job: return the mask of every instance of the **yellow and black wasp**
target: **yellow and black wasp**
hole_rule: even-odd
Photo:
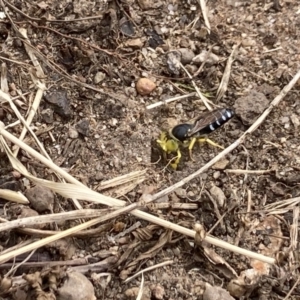
[[[177,167],[181,158],[180,146],[188,147],[189,151],[189,156],[192,161],[192,150],[196,142],[206,142],[218,148],[225,149],[219,145],[207,138],[207,135],[219,128],[232,118],[234,115],[234,110],[227,108],[222,108],[207,112],[198,117],[193,124],[185,123],[177,125],[171,129],[167,132],[165,131],[161,133],[160,138],[156,141],[160,146],[164,152],[164,156],[166,159],[166,155],[172,153],[178,153],[174,163],[171,163],[172,168],[177,169]]]

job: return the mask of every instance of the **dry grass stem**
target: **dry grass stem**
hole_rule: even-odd
[[[30,239],[23,241],[18,244],[17,244],[12,247],[5,249],[2,251],[1,250],[1,255],[6,253],[10,253],[10,252],[25,246],[30,244],[36,240],[33,239]]]
[[[149,267],[138,272],[132,276],[127,278],[124,282],[125,283],[127,283],[131,281],[135,278],[139,276],[141,274],[155,269],[160,268],[164,266],[173,264],[175,262],[172,260],[168,261],[166,261],[162,263],[157,264],[153,266]]]
[[[297,197],[289,199],[279,201],[269,204],[265,206],[265,211],[270,212],[273,210],[283,209],[287,210],[291,210],[292,209],[297,205],[299,205],[300,201],[300,197]]]
[[[85,258],[78,258],[73,260],[55,261],[50,261],[30,262],[22,262],[22,267],[31,268],[45,267],[45,266],[49,267],[62,266],[70,266],[87,265],[88,263],[87,259]],[[14,263],[12,263],[8,262],[10,263],[5,263],[0,265],[0,269],[5,269],[10,268],[16,264]],[[20,267],[20,265],[16,266],[19,267]]]
[[[25,196],[20,192],[16,192],[11,190],[5,189],[0,189],[0,198],[13,202],[21,204],[29,204],[29,202]]]
[[[125,236],[134,231],[142,225],[140,221],[136,222],[131,226],[128,228],[124,230],[118,234],[112,237],[113,240],[115,241],[124,236]]]
[[[145,175],[147,170],[145,169],[146,170],[134,171],[128,174],[116,177],[112,179],[101,182],[97,187],[97,190],[102,190],[110,188],[124,184],[137,180],[140,180],[146,177],[143,175]]]
[[[22,218],[0,224],[0,232],[10,230],[15,228],[28,227],[38,224],[45,224],[55,222],[63,222],[68,220],[72,220],[98,217],[109,212],[111,209],[103,209],[99,210],[91,209],[82,209],[84,210],[79,210],[52,214],[37,216]]]
[[[248,170],[238,169],[232,170],[234,169],[227,169],[229,170],[225,170],[224,169],[225,173],[238,175],[242,175],[246,174],[251,175],[260,175],[267,174],[275,172],[275,170],[274,169],[266,170]]]
[[[295,251],[297,251],[298,247],[298,239],[299,215],[299,206],[293,208],[293,222],[291,226],[290,227],[290,249],[291,251],[289,253],[290,258],[289,263],[290,261],[290,266],[293,267],[297,262],[297,258],[293,255],[295,255]]]
[[[10,90],[9,89],[7,79],[7,67],[5,62],[4,61],[1,65],[1,90],[6,93]]]
[[[280,50],[284,49],[280,46],[281,47],[278,47],[276,48],[263,51],[263,53],[268,53]]]
[[[224,224],[223,219],[220,213],[217,202],[216,201],[206,189],[204,192],[210,200],[212,202],[214,209],[214,211],[218,220],[218,222],[220,222],[222,228],[225,229],[225,225]]]
[[[69,237],[85,238],[99,236],[101,233],[106,232],[112,228],[113,224],[110,222],[106,222],[106,223],[102,225],[98,225],[98,226],[92,229],[89,229],[78,232],[75,232],[69,235]],[[29,228],[17,228],[16,230],[21,233],[29,236],[40,237],[45,237],[52,236],[58,233],[57,232],[57,231],[48,230],[44,230]]]
[[[15,265],[11,267],[11,268],[5,275],[8,277],[16,270],[28,261],[36,251],[36,249],[34,250],[32,250],[23,261],[17,264],[13,264]]]
[[[194,73],[193,72],[193,76],[194,78],[198,76],[202,71],[207,61],[211,54],[213,47],[217,44],[214,44],[210,46],[209,49],[206,54],[204,60],[201,64],[198,70]]]
[[[42,144],[41,144],[36,136],[30,127],[30,124],[31,120],[28,124],[28,120],[27,118],[27,122],[23,117],[14,103],[11,99],[9,95],[10,94],[4,93],[1,89],[0,92],[0,99],[5,101],[9,102],[10,106],[18,118],[21,123],[23,124],[26,131],[24,131],[24,136],[21,134],[19,138],[21,140],[23,140],[24,137],[27,132],[27,130],[29,131],[39,147],[44,155],[49,159],[50,159]],[[14,152],[15,157],[16,156],[19,148],[17,147]]]
[[[0,264],[9,260],[17,256],[28,252],[44,246],[59,239],[65,238],[74,233],[88,228],[97,224],[119,216],[120,214],[127,213],[137,207],[137,203],[130,205],[114,211],[101,217],[95,219],[79,225],[73,227],[64,231],[58,233],[52,236],[47,237],[38,241],[34,242],[19,249],[17,249],[6,254],[0,255]]]
[[[26,135],[28,129],[36,141],[42,152],[49,160],[50,158],[42,145],[38,140],[34,134],[29,128],[30,125],[38,109],[44,92],[46,88],[43,78],[45,78],[45,75],[41,66],[32,50],[32,47],[28,47],[28,43],[30,46],[30,42],[27,36],[27,32],[25,28],[20,28],[19,32],[23,37],[27,43],[24,42],[24,46],[28,55],[30,58],[34,66],[35,70],[30,72],[32,78],[38,89],[33,103],[27,118],[26,122],[21,122],[25,125],[23,128],[19,138],[22,141]],[[14,151],[14,155],[17,156],[19,149],[18,146]],[[19,116],[17,117],[21,120]]]
[[[185,95],[180,96],[167,99],[163,101],[160,101],[149,105],[145,108],[148,110],[155,108],[159,106],[179,100],[191,97],[197,95],[195,94],[197,93],[193,92]]]
[[[140,285],[139,292],[137,296],[136,300],[141,300],[143,295],[144,289],[144,276],[142,271],[142,279]]]
[[[286,297],[283,298],[283,300],[293,299],[297,299],[292,297],[290,297],[292,293],[298,285],[300,281],[300,276],[298,276],[298,277],[294,284],[286,296]]]
[[[213,105],[214,105],[211,101],[204,96],[199,89],[196,84],[192,77],[185,67],[180,63],[181,68],[183,69],[191,80],[192,83],[198,95],[206,107],[207,109],[211,111],[212,109],[212,108],[209,104],[209,103]]]
[[[171,208],[173,210],[179,209],[184,210],[195,210],[199,208],[198,204],[194,203],[171,203],[165,202],[167,203],[151,203],[146,206],[151,210],[165,209],[169,209]]]
[[[240,43],[238,44],[233,46],[233,49],[231,54],[228,59],[223,76],[219,87],[217,91],[216,103],[220,102],[219,101],[224,95],[227,90],[230,77],[231,69],[232,64],[235,58],[235,56],[238,51]]]
[[[206,26],[208,30],[209,35],[211,31],[211,27],[209,21],[207,12],[207,8],[205,0],[197,0],[199,1],[199,5],[200,5],[204,21]]]

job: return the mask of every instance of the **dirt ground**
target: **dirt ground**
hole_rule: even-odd
[[[215,106],[235,109],[236,116],[208,137],[227,148],[247,130],[300,69],[300,2],[290,0],[257,1],[213,0],[207,2],[208,16],[211,32],[206,28],[199,2],[195,0],[188,1],[168,0],[164,1],[132,0],[36,1],[4,0],[0,5],[9,17],[1,18],[1,90],[5,92],[4,77],[8,83],[6,90],[14,100],[23,118],[27,117],[36,93],[36,86],[33,80],[35,70],[18,30],[24,28],[44,73],[43,81],[46,87],[31,126],[53,161],[77,179],[95,191],[133,203],[137,202],[146,190],[153,194],[172,185],[196,171],[216,156],[221,150],[206,144],[196,145],[193,152],[194,161],[189,160],[186,149],[182,149],[183,156],[176,172],[168,167],[156,142],[161,131],[174,125],[192,120],[207,110],[197,93],[185,98],[168,103],[164,100],[196,92],[192,82]],[[144,273],[144,291],[142,299],[232,299],[226,291],[238,299],[300,299],[299,276],[298,226],[300,191],[300,102],[298,81],[260,126],[240,145],[207,171],[158,201],[161,206],[145,209],[150,213],[190,229],[198,222],[214,237],[240,247],[278,259],[280,263],[259,271],[248,257],[204,243],[197,246],[195,240],[128,215],[123,215],[108,223],[103,231],[95,236],[84,235],[67,240],[67,248],[72,248],[71,254],[63,254],[58,245],[40,248],[29,262],[42,262],[38,268],[31,264],[18,268],[9,278],[40,271],[39,280],[27,280],[27,285],[22,286],[23,298],[16,292],[18,288],[2,290],[2,299],[41,299],[41,291],[55,299],[56,291],[50,283],[49,275],[56,267],[49,271],[48,261],[68,261],[90,257],[89,264],[110,258],[114,261],[101,268],[84,274],[94,286],[96,299],[136,299],[142,280],[142,274],[127,283],[126,279],[139,271],[163,262],[173,262]],[[24,192],[32,185],[14,171],[3,149],[0,152],[0,188]],[[40,178],[56,181],[54,174],[22,149],[17,156],[30,173]],[[25,241],[37,240],[41,236],[13,230],[0,232],[1,252]],[[0,100],[0,119],[12,134],[19,138],[22,128],[9,104]],[[139,179],[129,184],[103,190],[100,183],[135,171],[144,171]],[[9,221],[17,218],[24,206],[2,200],[1,205],[1,218]],[[236,44],[238,48],[230,70],[230,77],[225,95],[217,101],[217,94],[229,58]],[[71,201],[56,195],[53,208],[54,213],[75,210]],[[141,77],[148,78],[155,88],[152,92],[143,95],[137,91],[136,84]],[[80,223],[79,219],[62,224],[47,224],[42,230],[63,230]],[[242,271],[254,269],[255,276],[242,281]],[[1,277],[6,276],[13,262],[1,265]],[[39,149],[28,134],[23,141],[35,149]],[[86,201],[81,203],[84,208],[104,208]],[[180,61],[192,78],[172,59],[173,55]],[[163,100],[163,104],[148,110],[148,106]],[[237,285],[241,288],[231,287],[234,280],[241,280]],[[214,298],[208,292],[210,288],[218,296]],[[190,204],[186,209],[174,204]],[[116,240],[115,236],[124,231],[122,238]]]

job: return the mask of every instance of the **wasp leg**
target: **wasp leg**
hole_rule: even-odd
[[[176,170],[178,165],[181,158],[181,153],[179,149],[177,151],[177,157],[175,161],[175,162],[170,164],[172,168]]]
[[[217,147],[221,149],[224,149],[224,147],[219,145],[211,140],[207,138],[199,138],[198,141],[199,142],[201,143],[206,142],[211,145],[215,147]]]
[[[189,148],[189,157],[193,162],[194,160],[192,156],[192,150],[196,141],[196,138],[194,138],[190,141],[189,145],[188,150]]]

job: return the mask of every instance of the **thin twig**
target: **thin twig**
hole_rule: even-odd
[[[298,276],[298,277],[294,284],[286,296],[283,300],[285,300],[292,299],[290,297],[295,288],[297,287],[300,281],[300,276]]]
[[[35,216],[31,217],[22,218],[0,224],[0,232],[10,230],[16,228],[29,227],[33,225],[40,224],[45,224],[55,222],[60,222],[70,220],[74,220],[84,218],[92,218],[100,216],[109,212],[109,209],[102,209],[98,210],[90,209],[83,209],[81,210],[71,211],[53,214]]]
[[[168,103],[182,99],[184,99],[190,97],[195,96],[196,93],[194,92],[192,93],[191,93],[184,95],[180,96],[167,99],[163,101],[161,101],[151,104],[146,107],[147,110],[153,109],[154,108],[165,104]]]
[[[208,30],[209,35],[211,31],[211,27],[209,21],[207,12],[207,8],[205,0],[197,0],[199,1],[199,5],[200,5],[204,21],[206,26]]]
[[[182,69],[183,69],[191,80],[192,83],[198,95],[206,107],[207,109],[211,111],[212,109],[210,105],[209,104],[209,103],[214,104],[204,96],[199,89],[196,84],[192,77],[185,67],[184,67],[181,62],[180,65]]]
[[[204,67],[206,62],[207,62],[208,59],[211,54],[213,47],[217,44],[214,44],[210,46],[209,49],[206,53],[203,61],[199,68],[193,75],[194,78],[198,76],[200,74]]]
[[[213,204],[214,208],[214,211],[217,217],[217,218],[221,225],[222,229],[225,229],[225,227],[222,216],[221,216],[217,203],[210,193],[206,190],[204,192],[208,197]]]
[[[229,170],[225,170],[224,169],[225,173],[231,174],[242,175],[246,174],[253,175],[260,175],[267,174],[275,172],[275,170],[274,169],[266,170],[251,170],[235,169],[227,169]]]
[[[217,91],[217,93],[216,104],[222,98],[227,90],[230,77],[231,69],[232,64],[235,58],[235,56],[239,48],[240,43],[237,43],[239,44],[233,46],[233,49],[231,54],[228,59],[223,76],[219,87]]]
[[[125,283],[127,283],[131,281],[142,273],[150,271],[164,266],[173,264],[174,261],[172,260],[168,261],[166,261],[162,263],[157,264],[142,270],[138,272],[132,276],[127,278],[124,282]]]

